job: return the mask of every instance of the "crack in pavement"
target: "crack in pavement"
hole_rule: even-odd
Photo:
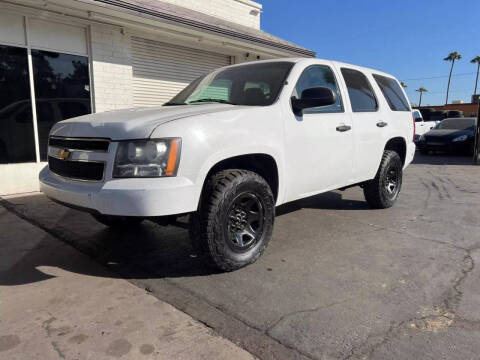
[[[449,327],[454,323],[467,324],[473,329],[478,330],[480,327],[480,321],[475,321],[464,319],[457,319],[455,312],[463,294],[460,288],[467,277],[475,268],[475,263],[471,255],[471,251],[477,250],[478,247],[467,249],[456,247],[466,252],[463,261],[464,267],[460,268],[461,275],[456,278],[446,297],[439,306],[434,307],[434,311],[438,313],[419,317],[414,317],[391,325],[387,331],[379,334],[369,335],[363,343],[356,347],[352,347],[351,351],[343,360],[359,358],[368,358],[379,348],[397,335],[401,329],[405,328],[408,324],[410,328],[416,328],[428,331],[435,331]]]
[[[276,321],[273,322],[266,328],[265,333],[270,336],[273,337],[270,333],[274,328],[289,317],[294,316],[298,314],[314,312],[328,308],[337,305],[345,303],[351,300],[351,298],[350,298],[335,302],[329,304],[323,305],[318,306],[312,309],[297,310],[283,315],[279,317]]]
[[[52,337],[51,336],[52,330],[51,325],[53,322],[57,320],[52,314],[48,313],[50,317],[50,318],[46,320],[42,323],[42,326],[45,330],[48,338]],[[60,358],[65,359],[65,355],[63,353],[60,349],[57,342],[51,340],[51,344],[54,350],[58,355]]]

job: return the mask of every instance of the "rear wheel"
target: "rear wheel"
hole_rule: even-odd
[[[106,226],[113,228],[125,228],[132,227],[140,225],[143,220],[142,218],[133,217],[117,216],[106,215],[98,214],[91,214],[94,219]]]
[[[261,255],[268,244],[272,234],[274,219],[274,200],[272,192],[269,186],[263,178],[254,172],[243,170],[224,170],[212,176],[207,182],[200,203],[198,211],[191,216],[190,223],[190,234],[193,245],[199,254],[213,266],[225,271],[231,271],[255,262]]]
[[[397,152],[390,150],[385,150],[381,162],[380,166],[374,179],[365,183],[363,188],[365,199],[372,208],[389,208],[395,203],[401,190],[403,175],[403,164]]]

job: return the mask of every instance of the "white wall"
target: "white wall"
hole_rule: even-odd
[[[258,29],[260,28],[260,14],[262,5],[253,1],[247,0],[161,0],[163,1],[204,13],[213,16],[236,23]]]
[[[99,25],[94,25],[90,26],[91,40],[92,77],[93,85],[95,112],[100,112],[130,107],[132,106],[132,73],[131,42],[130,35],[118,27],[114,27]]]
[[[39,191],[38,173],[47,163],[22,163],[20,164],[4,164],[0,165],[0,196],[3,195]]]

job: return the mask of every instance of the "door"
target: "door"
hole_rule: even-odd
[[[132,37],[132,57],[133,79],[133,102],[135,106],[140,106],[161,105],[172,98],[186,86],[198,77],[214,69],[232,64],[230,56],[191,48],[144,39],[136,37]]]
[[[348,92],[351,106],[352,116],[352,126],[354,129],[354,149],[352,153],[353,161],[353,177],[355,183],[374,178],[378,168],[383,152],[385,142],[384,139],[388,124],[387,114],[379,108],[378,101],[370,82],[365,74],[359,70],[348,68],[341,68],[341,72]]]
[[[298,98],[305,89],[321,86],[331,88],[336,95],[336,103],[330,106],[309,109],[305,109],[302,115],[296,116],[291,110],[286,123],[286,147],[285,151],[288,177],[289,181],[287,197],[288,201],[344,186],[350,181],[352,164],[353,131],[350,116],[345,113],[342,97],[334,71],[328,63],[323,65],[313,65],[306,68],[299,78],[292,95]]]

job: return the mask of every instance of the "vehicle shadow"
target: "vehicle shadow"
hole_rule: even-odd
[[[472,156],[468,155],[462,156],[458,155],[440,154],[436,154],[426,155],[416,152],[412,164],[427,165],[473,165]]]
[[[204,276],[220,273],[219,271],[209,266],[196,252],[190,240],[187,230],[172,226],[166,227],[147,221],[136,227],[122,230],[109,229],[99,224],[88,214],[71,209],[67,209],[43,197],[38,196],[33,202],[30,197],[17,198],[16,202],[22,204],[20,209],[9,205],[10,210],[29,222],[23,221],[21,227],[34,225],[43,229],[41,238],[22,237],[22,246],[17,246],[20,228],[0,235],[0,243],[5,261],[0,268],[0,285],[9,286],[31,283],[49,279],[53,276],[39,270],[43,266],[57,267],[68,271],[92,276],[109,277],[118,277],[128,279],[175,278],[181,277]],[[340,192],[330,192],[293,202],[277,208],[277,216],[282,216],[303,208],[343,210],[360,210],[369,209],[365,201],[343,199]],[[105,265],[111,270],[93,265],[87,261],[78,261],[64,253],[72,253],[72,249],[59,243],[58,239],[63,242]]]
[[[353,200],[349,199],[344,199],[340,191],[333,191],[321,194],[298,200],[276,207],[276,216],[281,216],[304,208],[324,210],[368,210],[370,209],[366,201]]]

